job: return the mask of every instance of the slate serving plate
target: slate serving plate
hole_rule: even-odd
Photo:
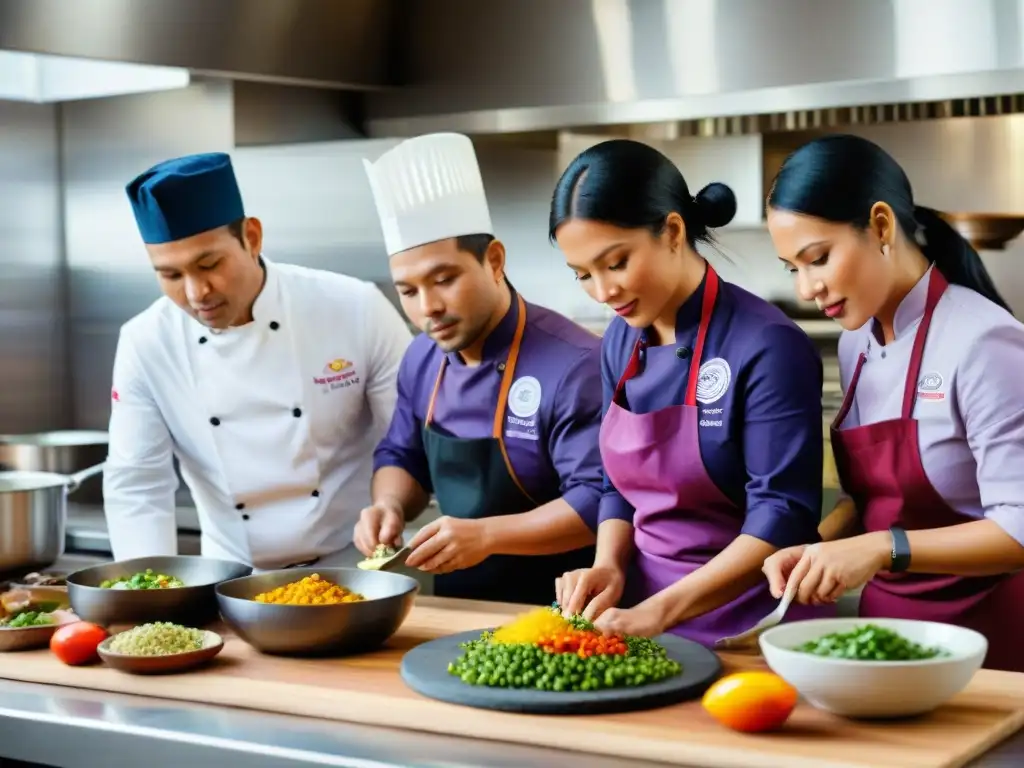
[[[459,644],[480,638],[481,629],[439,638],[419,645],[404,654],[399,673],[406,685],[421,695],[444,702],[478,708],[525,714],[593,714],[632,711],[657,708],[700,697],[722,673],[722,664],[715,653],[699,644],[671,634],[663,634],[654,639],[666,649],[668,656],[682,665],[682,673],[672,678],[639,687],[580,692],[561,692],[503,688],[469,685],[447,671],[448,664],[463,654]]]

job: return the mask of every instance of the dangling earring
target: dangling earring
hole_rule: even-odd
[[[883,243],[881,249],[884,258],[888,259],[890,254],[889,245],[885,243]]]

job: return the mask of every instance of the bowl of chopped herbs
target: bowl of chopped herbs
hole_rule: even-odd
[[[797,689],[803,698],[816,707],[843,716],[858,718],[885,718],[915,716],[932,711],[961,691],[971,680],[982,664],[988,649],[987,639],[979,632],[952,624],[906,619],[868,618],[832,618],[785,623],[764,632],[759,639],[761,651],[769,667]]]

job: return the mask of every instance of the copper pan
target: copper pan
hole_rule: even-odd
[[[991,214],[967,212],[941,212],[940,215],[955,229],[978,250],[1004,250],[1007,244],[1021,234],[1024,229],[1024,216],[1007,214]]]

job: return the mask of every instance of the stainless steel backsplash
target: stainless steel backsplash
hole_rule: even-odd
[[[23,432],[65,427],[69,422],[70,387],[65,352],[63,310],[64,271],[63,266],[57,109],[53,106],[0,101],[0,432]]]

